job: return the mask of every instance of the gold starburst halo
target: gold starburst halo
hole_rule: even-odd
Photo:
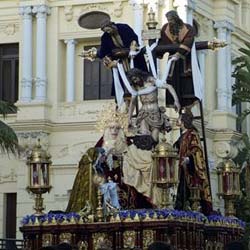
[[[128,131],[128,115],[127,113],[119,112],[116,107],[116,104],[113,102],[106,105],[103,110],[101,110],[97,116],[97,118],[96,129],[101,132],[105,132],[103,131],[111,125],[109,124],[115,123],[119,124],[121,128],[122,129],[126,135]]]

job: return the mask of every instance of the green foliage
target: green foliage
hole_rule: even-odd
[[[232,75],[235,79],[235,83],[232,87],[233,93],[233,105],[238,104],[244,102],[249,102],[250,104],[250,43],[245,43],[247,47],[248,48],[242,48],[238,50],[244,54],[234,59],[232,63],[235,65],[235,69]],[[242,113],[239,118],[240,122],[242,122],[250,113],[250,109],[245,109]]]
[[[13,129],[2,121],[0,119],[0,150],[4,153],[11,153],[15,154],[18,153],[19,149],[18,143],[18,139]],[[14,104],[3,101],[0,101],[0,113],[4,119],[5,117],[6,119],[7,114],[17,112],[17,108]]]
[[[233,92],[233,105],[237,104],[241,104],[243,102],[250,103],[250,43],[245,43],[247,48],[241,48],[239,51],[243,54],[232,61],[235,66],[235,69],[232,75],[235,79],[235,83],[232,88]],[[250,235],[250,195],[246,192],[250,192],[246,188],[246,181],[246,169],[242,169],[240,176],[240,185],[242,192],[242,194],[236,202],[235,205],[236,205],[237,217],[238,217],[246,222],[246,229],[243,241],[247,244],[249,243]],[[250,163],[250,140],[248,134],[243,134],[242,137],[243,146],[238,155],[234,160],[241,166],[245,163],[249,165]],[[237,120],[241,123],[250,113],[250,108],[244,110]]]

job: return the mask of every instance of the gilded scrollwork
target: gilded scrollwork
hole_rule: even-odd
[[[70,233],[61,233],[59,236],[59,240],[60,242],[64,242],[71,243],[72,238],[72,234]]]
[[[79,241],[77,244],[77,245],[79,249],[80,250],[87,250],[88,249],[88,245],[87,241]]]
[[[126,248],[133,249],[135,246],[136,235],[135,231],[125,231],[123,235],[123,240],[124,248]]]
[[[148,247],[154,240],[154,231],[152,230],[144,230],[143,233],[143,249],[148,249]]]
[[[112,243],[112,238],[109,237],[108,234],[104,233],[95,233],[92,235],[93,239],[93,244],[94,250],[102,249],[106,248],[104,249],[109,249],[111,250],[113,246]]]
[[[48,246],[52,245],[53,237],[53,235],[51,234],[43,234],[42,237],[42,246]]]

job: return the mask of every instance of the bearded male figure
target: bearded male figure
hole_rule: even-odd
[[[159,132],[164,132],[162,133],[168,132],[172,129],[168,118],[165,113],[165,107],[159,107],[158,100],[158,88],[163,88],[167,90],[170,94],[174,100],[175,111],[179,111],[180,107],[179,101],[175,91],[173,87],[164,81],[160,81],[151,76],[149,73],[148,73],[135,68],[130,70],[127,74],[127,76],[130,81],[131,85],[137,92],[140,96],[140,100],[142,105],[136,118],[136,125],[138,129],[136,140],[139,139],[138,147],[142,149],[146,149],[150,150],[159,140]],[[132,117],[133,113],[136,103],[137,96],[132,96],[129,111],[129,123],[132,124]],[[143,141],[153,142],[146,147],[142,147]],[[160,82],[160,84],[157,83]]]
[[[123,65],[125,72],[129,71],[131,64],[132,58],[134,62],[134,67],[146,71],[148,70],[142,51],[139,51],[139,44],[138,37],[131,27],[129,25],[122,23],[114,23],[109,20],[105,20],[101,25],[101,28],[104,33],[101,38],[101,45],[100,49],[97,53],[98,57],[102,59],[105,66],[109,68],[117,67],[114,63],[115,60],[120,59]],[[112,95],[115,96],[119,107],[121,105],[121,101],[117,97],[119,92],[119,88],[115,87],[117,85],[113,83],[112,88]],[[124,101],[126,102],[130,95],[120,78],[121,86],[124,91]],[[113,70],[113,81],[115,82],[116,77],[121,78],[119,75],[115,76]]]
[[[177,124],[181,129],[182,133],[175,145],[179,150],[179,181],[176,200],[175,209],[181,210],[196,209],[196,206],[200,207],[202,212],[206,215],[209,215],[212,211],[212,203],[211,190],[208,171],[210,171],[206,167],[205,161],[198,131],[193,124],[193,115],[191,111],[187,109],[184,114],[183,112],[178,120]],[[193,189],[197,189],[200,195],[200,198],[197,205],[195,202],[191,197],[191,194]]]
[[[170,45],[168,44],[178,45],[175,50],[170,51],[170,57],[174,57],[175,59],[172,64],[170,70],[168,77],[167,82],[173,86],[176,92],[182,107],[190,105],[197,99],[195,95],[194,85],[193,80],[192,74],[191,51],[194,41],[195,32],[192,26],[183,22],[179,17],[176,11],[170,11],[166,13],[166,17],[169,23],[164,24],[161,30],[161,37],[158,43],[159,46],[164,45]],[[174,101],[172,96],[166,93],[166,106],[172,106]],[[157,57],[162,58],[165,52],[156,52]]]

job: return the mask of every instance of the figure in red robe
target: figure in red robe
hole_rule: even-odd
[[[191,209],[196,210],[198,206],[205,215],[209,215],[212,211],[212,201],[208,170],[207,170],[204,157],[199,135],[197,129],[192,125],[193,117],[191,111],[187,109],[185,113],[181,114],[177,124],[181,127],[182,134],[178,140],[175,144],[179,150],[179,183],[177,193],[177,197],[175,207],[175,209],[180,210],[186,210]],[[192,199],[192,192],[195,192],[195,188],[198,192],[200,197],[197,201]]]

